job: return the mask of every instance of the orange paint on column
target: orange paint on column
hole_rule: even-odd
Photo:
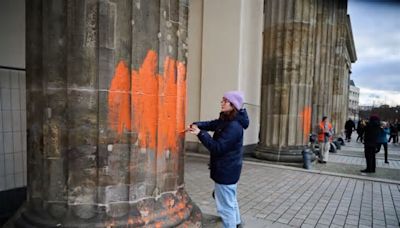
[[[186,92],[187,94],[186,87],[186,67],[184,63],[178,62],[177,65],[177,88],[178,86],[177,93],[177,129],[178,133],[180,133],[184,132],[185,128],[186,105]]]
[[[137,132],[138,136],[138,143],[140,148],[148,148],[156,150],[159,154],[168,149],[173,152],[177,152],[177,143],[185,128],[186,98],[186,69],[185,65],[169,57],[164,60],[164,71],[161,75],[157,71],[158,56],[156,52],[150,50],[147,54],[139,70],[132,70],[132,75],[130,79],[128,69],[123,61],[118,64],[114,77],[111,84],[109,95],[109,120],[112,129],[117,131],[120,135],[123,131],[123,128]],[[116,128],[113,123],[118,123]]]
[[[159,76],[156,72],[158,60],[157,55],[154,51],[149,51],[145,58],[143,63],[139,70],[132,72],[132,99],[133,127],[138,134],[139,145],[142,149],[148,147],[155,149],[156,145],[157,120],[158,114],[158,80]]]
[[[305,107],[301,114],[303,117],[303,135],[306,141],[308,139],[311,129],[311,115],[312,115],[311,111],[311,107]]]
[[[174,151],[176,151],[177,133],[176,129],[177,127],[177,84],[175,79],[176,73],[176,61],[168,57],[167,57],[164,63],[164,73],[162,77],[160,77],[159,84],[159,102],[158,141],[158,146],[157,151],[160,153],[167,149]]]
[[[110,128],[121,134],[123,133],[124,129],[130,131],[131,129],[131,118],[129,105],[130,101],[130,80],[129,69],[124,61],[120,61],[117,66],[115,72],[114,76],[112,80],[108,95],[108,102],[109,110],[108,117]]]

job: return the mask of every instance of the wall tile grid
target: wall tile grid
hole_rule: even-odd
[[[27,170],[26,159],[26,98],[25,71],[13,70],[0,68],[0,191],[2,191],[26,186],[26,172]]]

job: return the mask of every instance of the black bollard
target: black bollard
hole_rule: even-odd
[[[302,151],[303,161],[303,168],[307,169],[308,170],[312,169],[312,162],[311,164],[312,156],[312,152],[311,150],[307,148]]]

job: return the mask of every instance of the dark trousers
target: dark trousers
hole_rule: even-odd
[[[358,134],[358,136],[356,140],[356,143],[359,139],[361,143],[362,141],[363,143],[363,134]]]
[[[377,153],[380,151],[382,144],[384,148],[384,152],[385,162],[388,162],[388,144],[386,143],[379,143],[377,147]]]
[[[351,139],[352,131],[353,130],[346,130],[346,140],[350,140]]]
[[[390,142],[393,138],[393,143],[397,143],[398,141],[398,135],[390,135],[388,142]]]
[[[376,146],[366,146],[364,149],[366,161],[367,166],[366,170],[368,171],[375,172],[376,164],[376,159],[375,155],[377,148]]]

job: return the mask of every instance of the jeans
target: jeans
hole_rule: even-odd
[[[223,222],[223,228],[236,228],[237,224],[241,224],[239,206],[237,200],[237,184],[227,185],[219,184],[215,183],[215,199],[217,211],[221,217]]]

